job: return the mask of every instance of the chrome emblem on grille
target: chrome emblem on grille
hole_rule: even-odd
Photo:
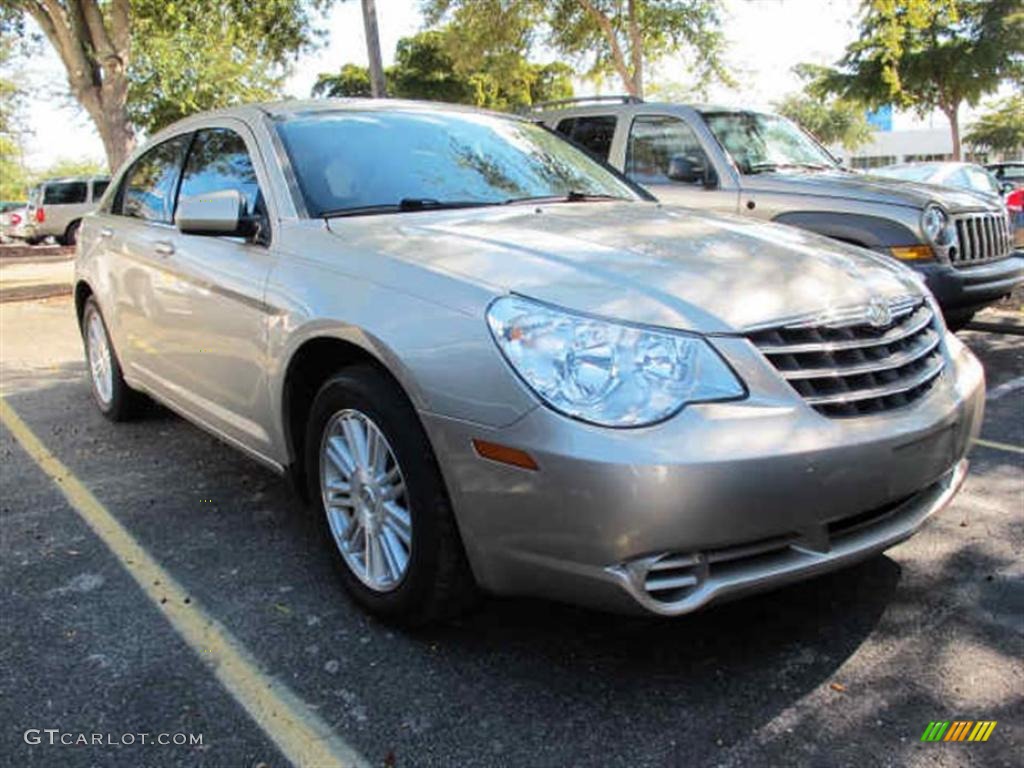
[[[879,297],[872,297],[868,303],[866,315],[868,322],[874,327],[881,328],[892,324],[892,311],[887,301]]]

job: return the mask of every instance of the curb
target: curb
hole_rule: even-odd
[[[0,303],[23,301],[29,301],[64,296],[70,296],[72,292],[72,285],[65,283],[49,284],[21,286],[0,290]]]

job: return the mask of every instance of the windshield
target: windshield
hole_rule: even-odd
[[[433,207],[487,205],[543,198],[574,200],[605,197],[639,199],[629,184],[576,148],[545,129],[527,122],[479,113],[449,111],[366,111],[315,112],[281,119],[277,127],[288,154],[309,213],[318,216],[420,210]]]
[[[811,137],[787,119],[774,115],[750,112],[710,112],[703,115],[704,120],[721,145],[730,155],[742,173],[747,174],[775,170],[782,168],[837,168],[835,160]]]

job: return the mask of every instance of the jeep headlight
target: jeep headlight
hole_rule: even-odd
[[[746,388],[710,344],[700,336],[629,325],[578,315],[517,296],[499,298],[488,308],[487,321],[498,346],[514,370],[544,403],[563,414],[594,424],[613,427],[634,427],[652,424],[668,418],[688,404],[742,398]]]
[[[955,238],[955,234],[949,217],[943,208],[934,203],[930,203],[924,209],[921,220],[921,227],[924,234],[929,243],[943,248],[953,243]]]

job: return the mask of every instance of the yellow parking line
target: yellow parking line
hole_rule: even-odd
[[[989,448],[1013,453],[1024,454],[1024,447],[1022,447],[1011,444],[988,440],[979,438],[975,438],[973,442],[978,445]]]
[[[292,764],[305,767],[350,766],[369,766],[365,760],[339,737],[288,688],[263,672],[250,654],[219,622],[204,611],[182,586],[173,579],[70,471],[42,443],[6,401],[0,397],[0,420],[37,465],[53,480],[74,509],[104,543],[200,659],[270,738]]]

